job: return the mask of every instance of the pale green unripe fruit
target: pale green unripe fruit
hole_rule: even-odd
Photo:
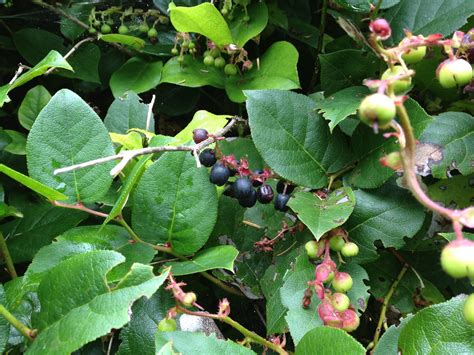
[[[465,277],[474,278],[474,242],[467,240],[455,240],[445,246],[441,254],[441,265],[444,271],[453,278],[461,278]]]
[[[468,323],[474,326],[474,294],[471,294],[466,300],[463,309],[463,313],[464,317],[467,322]]]
[[[166,332],[175,331],[177,328],[177,324],[175,320],[176,319],[171,318],[171,319],[164,318],[158,323],[157,330],[161,332]]]
[[[407,64],[414,64],[419,62],[425,57],[426,53],[426,46],[421,46],[417,48],[411,48],[407,50],[402,54],[402,58],[405,62]],[[405,40],[410,41],[407,39],[400,41],[400,45],[403,45]]]
[[[345,242],[342,236],[333,236],[335,237],[331,237],[329,241],[330,249],[334,251],[341,251],[341,250],[345,244]]]
[[[441,86],[445,88],[453,88],[458,86],[462,86],[468,84],[471,80],[473,76],[472,68],[470,64],[466,60],[462,59],[456,59],[452,60],[447,60],[443,62],[438,66],[436,74],[438,79]]]
[[[196,294],[192,292],[189,292],[185,294],[182,301],[182,304],[187,307],[191,307],[192,306],[195,301],[196,303],[197,298]]]
[[[376,93],[366,97],[361,103],[359,110],[359,116],[362,122],[370,126],[377,122],[379,128],[384,129],[389,127],[391,122],[396,114],[396,107],[392,99],[385,95],[380,93]]]
[[[359,254],[359,248],[355,243],[349,242],[347,243],[345,243],[341,250],[341,254],[345,257],[353,257]]]
[[[393,81],[392,87],[394,91],[396,94],[400,94],[405,92],[410,88],[411,84],[411,77],[406,77],[408,78],[401,79],[394,82]],[[393,77],[404,74],[405,70],[401,66],[397,65],[392,68],[387,69],[383,74],[381,78],[382,80],[386,80]]]
[[[314,241],[308,241],[305,245],[305,249],[307,254],[309,258],[313,259],[317,258],[318,252],[319,247],[317,242],[313,240]]]
[[[340,311],[344,311],[348,309],[350,305],[350,301],[349,297],[346,294],[337,292],[332,295],[332,298],[331,303],[335,310]]]
[[[332,281],[332,285],[335,291],[337,292],[344,293],[351,289],[353,285],[353,281],[351,277],[348,273],[342,272],[337,272],[334,277]]]

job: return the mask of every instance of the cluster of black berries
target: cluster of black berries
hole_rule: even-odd
[[[271,171],[267,169],[252,171],[248,168],[248,162],[244,159],[237,161],[233,155],[226,156],[222,155],[218,162],[215,151],[211,149],[205,149],[200,153],[199,158],[201,164],[207,167],[212,167],[210,174],[210,182],[218,186],[222,186],[227,185],[223,193],[227,196],[238,199],[240,205],[244,207],[253,207],[257,201],[263,204],[267,204],[272,202],[274,198],[274,192],[271,186],[266,184],[266,180],[271,176]],[[275,209],[284,212],[288,209],[287,204],[289,200],[291,192],[294,190],[295,186],[280,180],[277,185],[277,193],[274,203]],[[195,143],[199,143],[207,139],[209,135],[207,131],[203,129],[197,129],[193,131],[193,138]],[[239,177],[233,182],[229,182],[229,178],[235,175]]]

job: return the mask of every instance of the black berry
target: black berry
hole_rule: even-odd
[[[193,139],[196,144],[197,144],[207,139],[208,138],[208,134],[207,130],[203,129],[195,129],[193,132]]]
[[[217,161],[214,150],[210,149],[206,149],[202,151],[199,156],[199,159],[202,165],[209,167],[213,166],[216,162]]]
[[[252,184],[247,177],[240,177],[235,181],[234,185],[234,189],[235,197],[238,199],[245,199],[249,197],[252,193],[253,189]]]
[[[214,184],[219,186],[223,186],[228,180],[230,176],[230,172],[228,168],[222,164],[221,163],[217,163],[212,167],[211,171],[209,179],[210,179],[210,182]]]
[[[277,192],[279,193],[283,193],[285,188],[285,183],[286,185],[286,194],[291,194],[295,188],[295,186],[290,184],[290,183],[280,180],[277,184]]]
[[[253,189],[252,189],[249,196],[245,198],[241,199],[238,200],[240,205],[243,207],[247,207],[248,208],[252,207],[256,204],[257,198],[257,194],[255,190]]]
[[[233,198],[235,197],[234,190],[234,188],[233,183],[229,183],[225,188],[223,192],[223,195]]]
[[[268,185],[262,185],[264,186],[260,186],[257,190],[257,198],[259,202],[263,204],[267,204],[271,202],[273,199],[274,195],[272,187]]]
[[[278,193],[276,197],[274,205],[276,210],[278,210],[284,212],[288,210],[287,204],[289,200],[290,196],[286,194]]]
[[[258,180],[252,180],[254,181],[252,183],[254,187],[257,187],[262,185],[262,182]],[[254,175],[260,175],[264,173],[264,171],[262,170],[256,170],[255,172],[254,170]]]

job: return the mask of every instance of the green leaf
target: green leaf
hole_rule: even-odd
[[[426,128],[420,138],[421,144],[426,144],[433,147],[437,152],[441,152],[442,160],[438,159],[431,164],[431,169],[433,177],[444,179],[449,177],[449,171],[455,169],[465,176],[474,173],[474,168],[472,164],[472,160],[474,155],[474,117],[466,113],[458,112],[445,112],[436,117]]]
[[[358,108],[362,100],[370,92],[366,87],[358,86],[352,87],[346,88],[328,97],[321,101],[317,102],[317,107],[319,111],[325,119],[330,121],[329,126],[332,133],[334,127],[338,125],[342,121],[349,116],[356,114]]]
[[[377,5],[378,0],[335,0],[335,3],[339,5],[345,9],[354,12],[360,12],[367,13],[371,11],[373,5]],[[384,0],[381,4],[381,9],[386,9],[394,6],[400,2],[400,0]]]
[[[42,109],[44,108],[51,98],[51,95],[45,87],[41,85],[37,85],[28,91],[25,96],[18,110],[18,116],[20,124],[26,129],[30,130],[34,122]]]
[[[32,190],[50,200],[64,200],[68,197],[60,192],[53,189],[15,170],[8,167],[3,164],[0,164],[0,172],[3,173],[13,179]]]
[[[107,334],[112,328],[119,329],[129,321],[129,308],[132,303],[141,297],[151,297],[161,285],[167,277],[167,272],[158,277],[154,277],[140,284],[114,290],[109,289],[108,285],[104,282],[107,271],[124,260],[123,256],[115,252],[109,251],[94,251],[78,255],[64,261],[51,270],[41,283],[37,292],[41,303],[41,309],[33,323],[40,328],[40,333],[28,349],[27,354],[43,354],[45,348],[50,353],[71,353],[90,341]],[[142,271],[151,273],[152,268],[148,267]],[[82,292],[77,292],[78,287]]]
[[[249,349],[233,342],[229,340],[218,340],[214,334],[208,335],[201,333],[178,331],[173,332],[156,332],[155,343],[156,349],[159,350],[169,342],[172,342],[174,351],[183,354],[194,354],[219,355],[223,354],[244,355],[257,354]]]
[[[22,133],[17,131],[11,130],[4,130],[5,133],[9,136],[11,140],[5,148],[4,146],[4,151],[17,155],[25,155],[26,153],[26,138],[25,134]]]
[[[207,169],[197,169],[194,158],[188,152],[171,152],[163,154],[161,158],[149,167],[141,179],[133,195],[132,210],[132,224],[134,229],[143,240],[153,243],[170,243],[174,252],[181,254],[190,254],[200,249],[207,240],[215,224],[217,215],[217,199],[215,187],[209,183]]]
[[[68,70],[73,70],[66,60],[56,51],[53,50],[48,53],[46,57],[33,67],[23,74],[18,77],[13,83],[10,83],[0,87],[0,107],[2,107],[5,102],[9,102],[8,92],[30,81],[36,77],[41,75],[45,73],[48,69],[53,68],[62,68]]]
[[[191,32],[200,34],[208,38],[220,47],[229,44],[233,43],[232,35],[228,26],[225,20],[217,8],[212,3],[204,3],[193,7],[174,7],[170,8],[170,20],[175,29],[180,32]]]
[[[126,134],[130,128],[146,129],[146,125],[148,110],[148,104],[143,103],[138,95],[131,91],[125,93],[122,97],[116,98],[109,108],[106,116],[104,120],[104,124],[108,131],[117,133]],[[152,114],[150,122],[150,131],[154,131],[155,122]]]
[[[81,26],[73,22],[69,19],[65,17],[60,17],[60,30],[63,35],[70,40],[74,40],[84,33],[85,29]],[[94,4],[82,4],[71,4],[70,7],[63,7],[62,10],[66,13],[84,22],[87,22],[91,10]]]
[[[126,46],[132,47],[134,49],[138,50],[144,47],[145,45],[145,41],[141,38],[129,35],[119,34],[100,34],[99,37],[100,40],[110,43],[117,43],[122,44]]]
[[[127,260],[108,272],[107,277],[108,281],[115,281],[123,277],[129,271],[132,264],[137,263],[148,264],[153,258],[156,252],[151,247],[138,243],[133,243],[129,234],[124,228],[117,226],[97,226],[83,226],[71,229],[61,235],[56,239],[60,242],[66,242],[78,244],[83,243],[88,243],[98,249],[113,250],[121,253]]]
[[[319,327],[308,332],[297,345],[295,353],[297,355],[313,355],[315,350],[316,345],[318,350],[318,355],[340,354],[363,355],[366,353],[364,347],[351,336],[344,331],[343,330],[329,327]]]
[[[379,159],[383,156],[399,149],[398,145],[394,138],[387,139],[381,134],[375,134],[372,129],[365,125],[360,124],[355,130],[352,136],[352,146],[358,162],[356,167],[348,174],[348,182],[352,185],[362,188],[375,188],[379,187],[391,177],[395,172],[391,169],[381,165]],[[412,99],[408,99],[405,103],[406,108],[413,126],[415,137],[418,138],[423,130],[432,120],[432,119],[416,101]]]
[[[186,143],[192,140],[193,134],[193,130],[200,128],[205,129],[211,134],[215,133],[224,127],[232,116],[228,115],[216,115],[204,110],[199,110],[194,114],[193,118],[189,124],[175,136],[173,142],[172,140],[172,145],[181,145]]]
[[[171,266],[171,271],[175,277],[177,276],[193,274],[209,270],[220,268],[226,269],[233,272],[234,262],[239,252],[235,247],[228,245],[223,246],[218,246],[206,249],[201,251],[197,254],[189,261],[167,263],[166,266]]]
[[[132,91],[138,94],[148,91],[157,86],[160,82],[163,65],[162,61],[148,62],[136,57],[132,57],[117,70],[112,75],[110,79],[110,86],[114,97],[119,97],[128,91]]]
[[[359,255],[353,258],[358,262],[367,262],[376,259],[378,256],[374,242],[380,240],[385,247],[389,247],[400,248],[405,244],[404,237],[412,238],[423,224],[424,216],[423,207],[405,190],[392,185],[384,185],[381,189],[367,191],[359,190],[354,191],[356,201],[356,205],[352,214],[348,220],[346,228],[352,241],[358,244],[360,251]]]
[[[392,37],[394,42],[400,41],[405,35],[404,30],[407,29],[416,34],[429,35],[435,33],[439,33],[446,36],[463,26],[474,12],[474,2],[467,0],[401,0],[399,4],[389,9],[384,16],[390,24],[392,29]],[[423,16],[418,15],[423,12]]]
[[[120,193],[114,205],[106,218],[102,224],[105,225],[116,217],[120,215],[128,200],[131,192],[143,174],[146,168],[147,163],[152,157],[152,155],[148,155],[150,156],[141,157],[137,163],[134,166],[132,170],[128,175],[126,180],[121,188]]]
[[[361,85],[364,79],[368,78],[375,77],[380,65],[380,60],[371,53],[367,53],[360,50],[350,49],[345,49],[336,52],[319,55],[321,70],[321,87],[324,91],[326,95],[331,95],[341,90],[349,87]]]
[[[356,202],[352,189],[348,187],[344,187],[333,191],[326,199],[322,199],[311,192],[297,192],[290,200],[288,204],[291,209],[296,213],[298,217],[311,231],[317,241],[327,232],[343,224],[353,211]]]
[[[1,317],[0,318],[0,353],[4,353],[5,350],[10,336],[10,324],[3,316]],[[6,306],[6,300],[5,293],[3,285],[0,284],[0,304],[4,306]]]
[[[13,40],[18,51],[21,55],[29,64],[34,65],[40,61],[52,50],[56,51],[63,54],[67,48],[64,44],[64,39],[60,36],[48,31],[37,28],[23,28],[13,34]]]
[[[165,318],[169,309],[175,306],[175,301],[170,292],[160,289],[149,299],[139,299],[132,307],[132,312],[131,319],[128,325],[123,328],[120,333],[120,338],[121,342],[119,348],[118,355],[131,355],[135,354],[150,355],[155,355],[155,334],[157,330],[157,326],[160,321]]]
[[[56,176],[52,175],[55,169],[87,161],[114,154],[114,150],[107,131],[97,114],[75,93],[66,89],[57,92],[42,111],[33,125],[28,137],[27,148],[27,156],[29,173],[31,177],[51,187],[59,189],[73,201],[93,202],[105,195],[112,182],[112,178],[109,172],[113,166],[113,162],[101,164]]]
[[[10,221],[0,226],[0,230],[8,237],[8,247],[15,263],[32,260],[37,251],[46,245],[50,244],[53,239],[67,230],[74,227],[87,217],[86,213],[79,211],[58,208],[47,202],[32,202],[24,197],[26,201],[10,200],[13,205],[22,213],[24,217],[20,219]]]
[[[260,66],[254,65],[252,69],[241,76],[238,75],[227,77],[225,85],[226,92],[231,100],[238,103],[243,103],[246,99],[243,90],[263,90],[268,89],[291,90],[300,88],[297,66],[299,54],[297,50],[291,43],[284,41],[272,43],[260,59]],[[284,62],[281,58],[285,58]]]
[[[325,185],[328,180],[326,175],[341,168],[346,163],[348,155],[347,147],[340,132],[336,131],[331,135],[324,118],[314,111],[315,104],[310,98],[295,93],[275,90],[267,91],[247,91],[247,108],[252,136],[256,147],[268,165],[280,176],[297,184],[313,188],[319,188]]]
[[[450,178],[441,180],[428,187],[428,193],[430,198],[447,206],[459,208],[467,208],[472,204],[471,196],[474,196],[474,186],[471,182],[474,177],[473,175],[467,176],[457,175]]]
[[[398,326],[394,324],[387,329],[383,334],[378,344],[375,349],[374,355],[390,355],[397,354],[399,350],[398,349],[398,342],[401,331],[412,317],[412,315],[408,315],[407,317],[403,318]]]
[[[233,18],[229,25],[233,39],[233,43],[242,48],[248,41],[261,33],[266,27],[268,20],[268,12],[266,4],[262,2],[251,4],[244,9],[244,7],[235,7],[233,13],[232,12]],[[250,19],[247,23],[242,19],[247,15]]]
[[[443,303],[431,306],[420,311],[408,322],[402,330],[400,336],[398,346],[402,353],[449,354],[468,354],[474,352],[474,327],[466,322],[463,316],[463,307],[466,296],[462,295]]]
[[[101,81],[99,75],[99,64],[101,57],[101,51],[97,45],[90,43],[86,43],[78,48],[73,55],[67,59],[75,72],[60,71],[59,74],[65,77],[77,79],[93,83],[101,84]]]

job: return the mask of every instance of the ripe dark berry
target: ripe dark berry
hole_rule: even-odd
[[[208,134],[207,130],[203,129],[197,129],[193,130],[193,139],[196,144],[197,144],[207,139],[208,138]]]
[[[254,187],[257,187],[262,185],[262,182],[258,180],[253,180],[252,183]],[[260,175],[264,173],[264,171],[262,170],[255,170],[254,173],[256,175]]]
[[[233,183],[229,183],[225,188],[223,192],[223,195],[233,198],[235,197],[234,192],[234,190]]]
[[[209,178],[211,183],[212,183],[219,186],[223,186],[228,180],[230,176],[230,172],[228,168],[222,164],[220,163],[216,163],[212,168],[210,173],[210,177]]]
[[[235,181],[234,185],[234,189],[235,197],[238,199],[245,199],[251,196],[253,189],[252,184],[247,177],[240,177]]]
[[[240,205],[243,207],[247,207],[248,208],[252,207],[256,204],[257,198],[257,194],[255,190],[253,189],[252,189],[249,196],[245,198],[242,198],[238,200]]]
[[[288,195],[292,193],[295,188],[295,186],[290,184],[290,183],[280,180],[277,184],[277,192],[280,193],[284,193],[285,185],[286,183],[286,194]]]
[[[257,198],[259,202],[263,204],[267,204],[271,202],[273,200],[274,194],[272,189],[271,186],[267,185],[262,185],[264,186],[260,186],[257,190]]]
[[[389,24],[385,19],[380,18],[373,21],[369,24],[369,28],[371,31],[373,33],[379,37],[383,40],[388,39],[391,35],[391,28]]]
[[[274,205],[275,209],[280,211],[285,212],[288,210],[287,204],[289,200],[290,196],[286,194],[278,193],[280,194],[277,194]]]
[[[199,159],[202,165],[209,167],[213,166],[217,161],[214,150],[210,149],[206,149],[202,151],[199,156]]]

